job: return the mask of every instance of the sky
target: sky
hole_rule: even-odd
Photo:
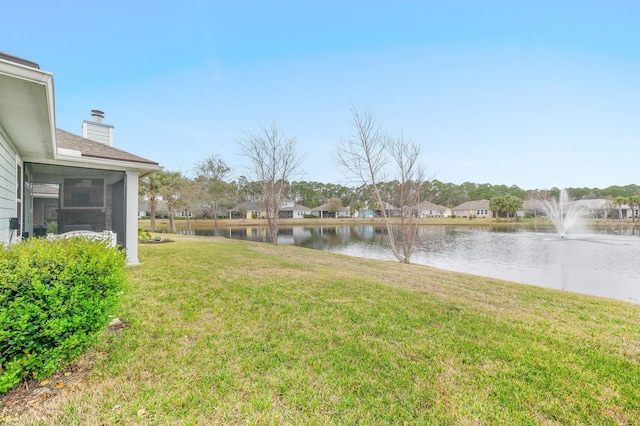
[[[427,176],[449,183],[475,182],[535,189],[571,187],[604,187],[637,183],[640,152],[640,2],[632,1],[393,1],[190,1],[34,1],[3,4],[4,21],[0,27],[0,50],[35,62],[54,75],[56,126],[81,135],[82,120],[91,120],[90,109],[105,111],[105,123],[114,125],[114,146],[155,161],[169,170],[191,174],[196,163],[208,156],[219,156],[233,168],[233,178],[252,173],[237,144],[239,138],[274,124],[296,140],[298,152],[303,156],[301,180],[349,184],[334,162],[336,147],[353,133],[352,110],[371,112],[389,135],[401,135],[420,145]]]

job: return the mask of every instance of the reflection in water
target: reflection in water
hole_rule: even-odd
[[[562,239],[547,228],[530,230],[519,227],[503,228],[460,226],[425,226],[420,228],[417,248],[412,257],[412,262],[444,269],[576,292],[613,298],[640,303],[640,242],[637,231],[634,227],[603,229],[599,228],[590,234],[575,235]],[[341,225],[280,228],[278,242],[353,256],[389,260],[395,259],[389,248],[384,227],[372,225]],[[220,229],[216,235],[237,239],[266,242],[267,238],[266,227],[237,227]],[[199,235],[214,235],[213,231],[205,233],[198,232]]]

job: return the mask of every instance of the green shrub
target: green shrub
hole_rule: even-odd
[[[37,379],[51,374],[86,350],[108,323],[117,306],[118,297],[125,280],[125,255],[116,248],[109,248],[105,242],[76,237],[77,238],[51,240],[36,238],[29,239],[21,243],[0,249],[0,393],[4,393],[28,375]]]
[[[57,234],[58,232],[58,226],[57,222],[50,222],[46,223],[46,230],[47,234]]]
[[[150,232],[139,227],[138,230],[138,241],[147,241],[151,239],[152,238]]]

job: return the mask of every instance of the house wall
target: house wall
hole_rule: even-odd
[[[253,210],[249,211],[250,210],[246,211],[246,219],[253,219],[253,216],[256,215],[258,219],[259,218],[263,218],[266,217],[266,212],[262,211]]]
[[[422,210],[418,213],[420,218],[431,217],[447,217],[451,216],[451,212],[447,210],[429,209],[425,209],[427,210]]]
[[[486,218],[490,218],[493,214],[492,210],[484,209],[466,209],[464,210],[454,210],[453,212],[456,216],[461,217],[467,217]]]
[[[16,152],[5,138],[0,128],[0,242],[9,243],[12,236],[9,227],[9,218],[16,217],[17,213],[16,196]],[[13,239],[18,233],[13,231]]]
[[[293,213],[293,217],[296,218],[304,218],[305,214],[307,214],[307,212],[305,211],[298,211],[294,210]]]

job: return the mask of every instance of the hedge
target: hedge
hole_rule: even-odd
[[[76,237],[67,239],[53,239],[33,238],[18,244],[0,248],[0,393],[4,393],[27,376],[37,379],[48,376],[85,351],[108,324],[118,304],[118,298],[126,278],[125,255],[116,248],[109,248],[105,242]]]

